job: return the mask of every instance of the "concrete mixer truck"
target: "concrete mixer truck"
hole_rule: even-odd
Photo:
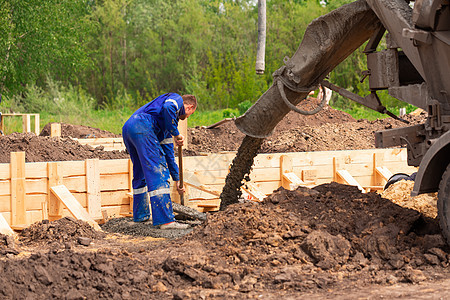
[[[327,14],[316,19],[310,23],[296,52],[290,57],[285,58],[283,66],[273,73],[273,84],[246,113],[235,120],[236,126],[246,135],[231,166],[221,197],[222,201],[221,208],[237,201],[244,176],[250,172],[254,157],[257,153],[265,137],[269,136],[276,125],[291,109],[306,116],[319,112],[325,103],[323,101],[314,109],[309,112],[295,106],[305,99],[309,92],[323,86],[376,111],[398,118],[383,106],[377,94],[378,90],[387,90],[391,96],[427,111],[428,115],[425,123],[375,133],[375,147],[407,146],[408,164],[419,167],[415,180],[412,195],[433,192],[438,192],[438,215],[444,237],[450,242],[450,21],[450,0],[417,0],[413,2],[402,0],[359,0],[343,6]],[[367,56],[367,69],[363,75],[370,81],[368,95],[360,96],[337,86],[327,80],[327,75],[340,63],[367,41],[364,52]],[[385,37],[385,49],[377,50],[383,37]]]

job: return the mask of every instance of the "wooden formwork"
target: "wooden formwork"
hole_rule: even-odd
[[[0,123],[0,131],[5,131],[4,120],[5,117],[22,117],[22,128],[23,132],[32,132],[31,129],[31,117],[34,117],[34,133],[37,135],[41,134],[40,133],[40,115],[36,113],[31,114],[13,113],[3,113],[1,114]]]
[[[391,174],[400,172],[409,173],[414,173],[418,169],[407,165],[407,153],[405,148],[391,149],[349,150],[339,151],[325,151],[293,153],[258,154],[255,158],[253,167],[250,177],[251,181],[249,191],[266,195],[270,194],[279,187],[294,188],[298,185],[310,187],[334,181],[358,186],[365,192],[382,188]],[[219,154],[211,154],[207,156],[184,157],[185,181],[199,184],[207,190],[221,192],[231,161],[236,156],[234,152]],[[203,193],[199,190],[191,191],[189,197],[202,198],[214,198],[214,196]]]
[[[118,150],[120,151],[125,150],[125,145],[122,138],[118,138],[91,138],[79,139],[75,138],[73,139],[81,143],[79,144],[92,146],[94,148],[101,146],[102,146],[104,151],[109,151]]]
[[[99,220],[104,218],[105,212],[110,218],[130,214],[130,203],[132,188],[132,165],[129,159],[109,160],[90,159],[83,161],[25,163],[25,153],[11,153],[11,164],[0,164],[0,213],[10,226],[17,229],[43,219],[55,219],[72,214],[51,189],[57,186],[65,186],[70,193],[89,214],[94,219]],[[292,189],[299,185],[311,187],[320,184],[335,181],[358,186],[364,192],[380,189],[392,173],[413,173],[417,168],[407,166],[406,149],[381,149],[292,153],[260,154],[255,157],[253,169],[250,175],[251,182],[243,188],[245,197],[256,200],[260,200],[281,186]],[[220,204],[219,195],[222,189],[232,161],[237,153],[230,152],[201,156],[184,157],[184,180],[187,185],[187,205],[203,211],[217,210]],[[172,184],[172,199],[179,203],[179,198]]]

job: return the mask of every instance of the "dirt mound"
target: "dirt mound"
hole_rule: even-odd
[[[32,133],[15,133],[5,136],[0,136],[0,163],[10,163],[10,152],[25,151],[26,153],[26,161],[29,162],[56,161],[65,161],[82,160],[91,158],[110,159],[114,159],[129,158],[129,155],[123,151],[103,151],[102,147],[94,148],[88,145],[82,145],[78,142],[69,138],[51,137],[37,136]]]
[[[80,125],[75,125],[63,123],[58,123],[61,124],[61,137],[83,138],[102,138],[115,137],[119,137],[122,135],[118,135],[111,132],[88,126]],[[50,136],[52,122],[45,125],[40,134],[40,136]]]
[[[104,232],[94,230],[89,224],[83,221],[75,219],[71,217],[65,217],[58,220],[50,222],[47,220],[35,223],[21,231],[19,236],[19,240],[23,245],[36,244],[56,244],[63,245],[68,243],[81,242],[94,239],[104,238]],[[79,238],[85,238],[84,240]]]
[[[305,116],[292,112],[288,113],[284,119],[275,127],[273,134],[264,140],[259,153],[316,151],[366,149],[374,148],[374,132],[389,129],[408,126],[403,122],[390,118],[369,121],[362,119],[357,121],[345,113],[329,107],[314,116]],[[197,153],[206,152],[237,151],[245,135],[238,130],[234,123],[230,121],[210,130],[204,127],[188,128],[189,149]],[[427,115],[423,114],[418,116],[408,115],[404,118],[412,124],[422,123]]]

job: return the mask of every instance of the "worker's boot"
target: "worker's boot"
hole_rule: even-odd
[[[171,222],[169,223],[160,225],[160,229],[186,229],[190,228],[190,225],[186,224],[184,224],[176,222]]]

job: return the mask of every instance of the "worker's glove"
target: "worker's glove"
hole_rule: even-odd
[[[183,146],[184,142],[184,138],[185,139],[183,135],[182,134],[178,134],[180,135],[174,137],[175,139],[175,144],[178,146]]]
[[[185,193],[185,189],[184,185],[182,186],[180,186],[180,182],[178,181],[176,181],[176,185],[178,193],[181,195]]]

